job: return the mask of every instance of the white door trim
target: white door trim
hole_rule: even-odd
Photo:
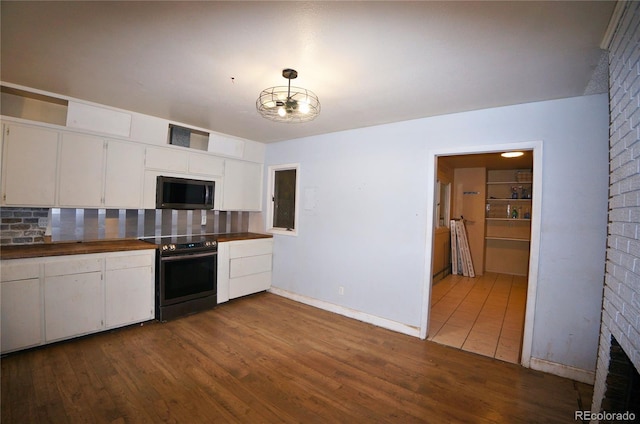
[[[431,164],[433,172],[427,172],[427,198],[431,202],[435,197],[435,189],[437,177],[437,157],[444,156],[499,152],[514,150],[533,150],[533,176],[531,234],[526,309],[521,360],[521,365],[530,368],[534,319],[536,302],[540,244],[542,192],[542,169],[543,141],[530,141],[501,144],[474,146],[455,147],[428,151],[427,158],[427,164]],[[420,339],[426,339],[428,330],[429,321],[433,258],[434,218],[434,207],[427,208],[426,215],[427,220],[426,231],[425,269],[423,289],[422,314],[420,328]]]

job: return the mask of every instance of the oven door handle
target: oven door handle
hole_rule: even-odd
[[[203,252],[205,253],[187,254],[177,254],[174,256],[160,256],[160,260],[165,262],[172,261],[187,259],[194,259],[208,257],[213,257],[217,256],[217,252]]]

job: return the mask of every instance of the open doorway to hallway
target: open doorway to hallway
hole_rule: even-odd
[[[427,338],[435,342],[514,363],[520,363],[526,315],[531,232],[533,151],[527,150],[518,158],[502,158],[500,152],[437,157],[437,192],[444,183],[451,186],[450,204],[447,209],[437,205],[434,233],[433,262],[433,275],[430,300],[429,330]],[[441,225],[450,218],[465,221],[471,255],[475,270],[476,278],[451,274],[450,234],[447,225]],[[450,216],[443,219],[440,210],[451,210]]]

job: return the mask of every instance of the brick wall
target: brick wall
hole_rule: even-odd
[[[608,238],[602,321],[592,411],[599,412],[603,406],[602,400],[606,390],[606,382],[612,334],[616,339],[637,370],[640,369],[640,156],[640,47],[640,2],[627,2],[609,48],[610,126],[610,186]]]
[[[0,245],[24,244],[43,243],[46,225],[40,228],[39,223],[40,218],[47,218],[49,209],[47,208],[3,208],[0,212]]]

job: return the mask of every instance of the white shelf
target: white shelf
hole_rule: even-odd
[[[486,204],[490,208],[485,217],[485,270],[514,275],[526,275],[528,271],[531,231],[531,213],[532,201],[531,196],[533,185],[532,181],[517,181],[523,177],[517,168],[509,170],[488,170],[486,185]],[[512,218],[510,212],[517,210],[517,218]],[[514,192],[518,198],[512,198]],[[525,214],[529,218],[524,218]]]
[[[498,237],[485,237],[486,240],[493,240],[508,241],[523,242],[527,242],[527,243],[531,240],[527,239],[518,238]]]

